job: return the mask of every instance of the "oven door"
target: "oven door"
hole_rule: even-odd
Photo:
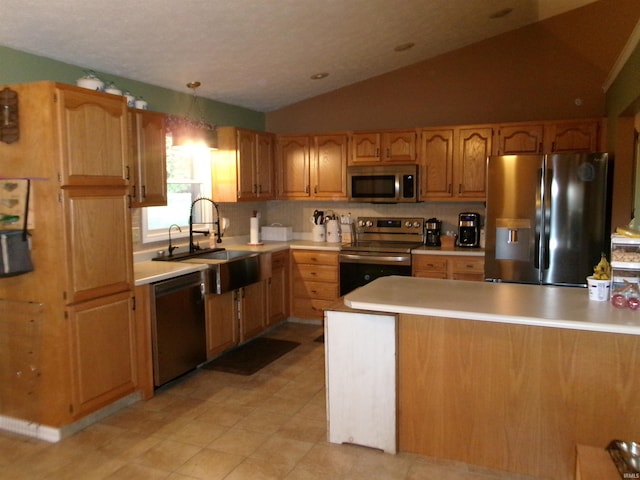
[[[380,277],[392,275],[411,276],[411,254],[378,253],[372,254],[360,253],[356,254],[352,253],[341,253],[339,257],[340,269],[340,294],[341,296]]]

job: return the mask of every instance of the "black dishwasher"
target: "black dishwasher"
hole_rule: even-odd
[[[204,292],[204,281],[201,272],[195,272],[159,282],[153,284],[151,307],[152,311],[152,337],[154,385],[158,387],[194,369],[206,360],[206,338]]]

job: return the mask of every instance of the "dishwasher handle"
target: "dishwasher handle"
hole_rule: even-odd
[[[156,298],[171,294],[175,292],[193,287],[198,287],[203,295],[204,297],[204,283],[203,278],[200,272],[196,272],[190,274],[184,275],[155,283],[154,284],[154,294]]]

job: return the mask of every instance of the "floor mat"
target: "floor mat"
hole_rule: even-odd
[[[219,371],[241,375],[251,375],[298,346],[301,343],[291,341],[275,339],[264,337],[259,337],[209,362],[202,365],[201,368]]]

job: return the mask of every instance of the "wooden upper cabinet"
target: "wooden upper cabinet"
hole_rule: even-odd
[[[222,202],[268,200],[274,198],[274,177],[273,134],[242,129],[234,127],[218,127],[218,150],[213,153],[212,170],[212,194],[215,201]]]
[[[276,160],[277,181],[278,197],[282,199],[306,199],[310,197],[310,147],[311,137],[304,135],[283,135],[277,137]]]
[[[349,159],[349,165],[365,165],[391,163],[402,163],[409,164],[417,162],[417,131],[413,130],[405,131],[356,132],[350,134],[351,148],[351,155]]]
[[[257,196],[257,181],[255,177],[256,151],[256,144],[255,133],[248,131],[239,129],[236,133],[237,148],[236,153],[237,183],[237,197],[242,200],[249,199],[254,200]]]
[[[486,196],[486,169],[487,159],[492,153],[493,128],[489,126],[473,126],[469,127],[461,127],[457,129],[458,141],[457,156],[454,163],[454,196],[460,199],[479,201],[484,201]]]
[[[145,110],[129,109],[129,141],[131,149],[132,173],[131,186],[133,207],[162,206],[167,204],[166,148],[165,114]]]
[[[381,134],[377,132],[355,132],[350,135],[351,147],[351,155],[349,159],[349,165],[368,164],[375,164],[381,162],[380,150],[381,146]]]
[[[89,189],[77,188],[62,189],[66,244],[61,245],[60,249],[66,248],[67,285],[64,296],[67,304],[72,304],[133,289],[132,245],[128,193],[125,188],[104,188],[97,187]]]
[[[600,141],[601,121],[597,119],[589,119],[585,120],[555,121],[528,123],[518,123],[498,125],[497,129],[496,142],[494,146],[494,154],[499,155],[522,154],[542,154],[580,152],[594,152],[600,149]]]
[[[420,158],[420,192],[422,200],[444,198],[448,198],[452,197],[454,145],[454,129],[448,129],[436,130],[426,129],[421,131]]]
[[[538,154],[543,152],[544,134],[545,129],[543,123],[532,123],[534,124],[500,125],[497,126],[497,139],[495,147],[495,155],[501,155],[524,154]]]
[[[334,135],[318,135],[314,137],[313,162],[311,173],[311,180],[313,187],[313,197],[321,199],[343,200],[347,200],[346,177],[346,173],[348,150],[348,136],[345,134],[338,134]]]
[[[127,185],[129,177],[127,109],[124,97],[84,90],[78,87],[58,85],[55,93],[58,104],[59,130],[62,160],[60,179],[62,185]]]
[[[258,198],[262,200],[267,200],[275,198],[276,194],[275,187],[275,171],[274,148],[274,135],[269,133],[256,133],[256,148],[255,173],[257,186]]]
[[[546,130],[545,149],[547,153],[580,152],[594,152],[599,150],[599,132],[600,122],[596,120],[592,121],[581,121],[551,122],[547,123]]]

